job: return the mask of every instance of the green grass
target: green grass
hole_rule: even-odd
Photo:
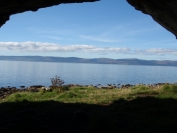
[[[99,89],[92,87],[72,87],[65,89],[56,89],[50,92],[43,91],[37,92],[21,92],[12,94],[5,98],[5,100],[0,100],[0,116],[2,120],[1,126],[5,123],[9,124],[9,123],[17,122],[16,129],[22,128],[21,124],[24,126],[24,131],[19,132],[26,132],[26,128],[33,126],[40,127],[40,122],[46,126],[51,125],[46,128],[36,132],[44,132],[48,129],[51,133],[54,128],[59,132],[79,132],[88,132],[88,133],[104,131],[107,132],[114,132],[127,133],[131,132],[144,133],[151,133],[149,132],[158,133],[172,133],[177,131],[176,122],[177,124],[177,84],[171,84],[169,85],[164,85],[160,87],[159,86],[150,88],[146,86],[136,86],[126,89]],[[86,111],[89,115],[90,119],[90,123],[85,126],[81,125],[84,123],[82,119],[80,124],[76,119],[75,121],[74,112],[80,109]],[[17,114],[24,115],[22,112],[27,109],[24,117]],[[30,116],[31,112],[33,115],[33,110],[35,110],[37,114]],[[33,132],[33,128],[28,128],[29,132]],[[22,123],[18,124],[18,123],[22,118]],[[32,119],[32,122],[30,126],[30,119]],[[30,113],[28,114],[28,108]]]
[[[71,88],[67,91],[60,92],[60,91],[55,90],[51,92],[42,92],[44,91],[38,92],[23,92],[15,93],[5,98],[4,102],[18,102],[26,100],[31,102],[40,101],[45,101],[50,100],[62,102],[67,103],[79,103],[98,104],[102,104],[102,103],[106,104],[110,103],[116,99],[118,99],[124,97],[129,90],[121,90],[117,89],[107,90],[102,90],[94,88],[88,87],[75,87]],[[2,100],[1,101],[2,103]]]
[[[41,90],[40,92],[20,92],[9,95],[11,96],[6,97],[4,101],[1,100],[1,102],[14,102],[29,101],[33,102],[38,101],[46,101],[50,100],[62,102],[67,103],[78,103],[97,104],[109,104],[113,102],[115,100],[121,99],[130,100],[135,98],[139,96],[153,96],[161,98],[177,98],[177,84],[171,84],[169,85],[165,85],[161,87],[157,88],[151,88],[144,86],[136,86],[126,89],[116,89],[118,88],[112,89],[99,89],[92,87],[75,87],[67,88],[68,90],[63,91],[55,89],[55,90],[50,92],[46,92]]]

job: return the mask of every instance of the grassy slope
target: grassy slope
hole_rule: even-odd
[[[51,132],[99,132],[102,130],[106,132],[118,132],[122,133],[129,132],[142,132],[146,133],[153,132],[162,132],[166,133],[173,132],[177,131],[177,85],[173,84],[174,85],[165,85],[161,87],[157,88],[149,88],[144,86],[140,86],[127,89],[121,89],[103,90],[87,87],[71,88],[67,91],[60,92],[56,90],[51,92],[43,92],[43,91],[35,93],[16,93],[9,96],[3,101],[1,99],[0,110],[0,118],[5,121],[0,122],[2,126],[2,130],[10,130],[26,131],[27,128],[30,132],[35,131],[40,132],[49,130]],[[77,119],[74,113],[78,110],[83,110],[87,114],[89,118],[89,122],[84,125],[84,122],[87,121],[87,118]],[[43,123],[45,129],[35,120],[37,119]],[[23,118],[23,122],[21,124],[18,120]],[[29,124],[29,119],[32,119],[33,123]],[[9,123],[16,126],[8,127]],[[23,125],[24,129],[19,127],[20,124]],[[29,125],[34,128],[28,129]],[[27,126],[23,123],[28,123]],[[1,126],[0,127],[1,132]]]

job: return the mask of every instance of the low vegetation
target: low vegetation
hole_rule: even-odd
[[[20,132],[26,132],[27,129],[31,132],[42,132],[46,131],[55,132],[80,132],[87,133],[104,131],[107,132],[115,132],[125,133],[134,132],[141,133],[139,132],[147,133],[151,132],[156,133],[172,133],[177,131],[177,125],[176,127],[177,117],[177,84],[166,84],[159,86],[153,87],[149,87],[144,85],[134,86],[124,89],[117,88],[111,89],[102,89],[96,88],[92,86],[84,87],[73,86],[69,87],[61,84],[55,84],[55,88],[50,91],[46,91],[42,90],[38,92],[18,92],[7,96],[4,100],[0,100],[0,116],[2,119],[3,123],[0,123],[2,125],[4,124],[3,128],[0,127],[0,132],[1,129],[8,130],[8,127],[9,123],[19,123],[19,118],[17,120],[17,115],[21,119],[25,111],[25,117],[23,117],[23,124],[24,129],[17,130],[19,125],[17,124],[9,129],[14,131],[16,130]],[[31,117],[31,112],[33,115],[33,110],[38,113]],[[38,126],[36,127],[28,129],[29,124],[30,126]],[[29,118],[32,119],[33,123],[29,123]],[[42,121],[42,128],[39,122],[37,121]]]
[[[112,89],[99,89],[91,86],[87,87],[75,87],[57,86],[51,91],[46,91],[42,90],[38,92],[20,92],[12,94],[4,99],[3,101],[1,98],[1,102],[11,102],[24,101],[24,100],[32,102],[39,101],[45,101],[50,100],[62,102],[67,103],[77,103],[96,104],[100,104],[98,105],[105,104],[110,104],[116,100],[122,99],[127,100],[132,100],[137,98],[138,97],[145,97],[150,96],[158,98],[177,98],[177,84],[171,84],[169,85],[164,85],[160,87],[154,88],[150,88],[142,85],[140,86],[136,86],[125,89],[120,89],[116,88]]]

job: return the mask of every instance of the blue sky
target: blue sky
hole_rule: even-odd
[[[177,50],[176,38],[173,34],[169,32],[157,23],[149,16],[142,13],[136,10],[125,1],[127,0],[101,0],[101,1],[92,3],[72,4],[63,4],[56,6],[40,9],[36,12],[31,12],[31,11],[10,16],[10,21],[7,21],[0,29],[0,55],[19,55],[17,56],[30,55],[69,57],[94,58],[112,58],[116,59],[125,58],[136,58],[150,60],[176,60]]]

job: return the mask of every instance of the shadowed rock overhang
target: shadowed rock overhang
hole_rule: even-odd
[[[177,38],[177,0],[127,0],[128,3],[135,7],[135,9],[139,10],[146,14],[148,14],[158,23],[169,31],[172,32]],[[55,5],[73,3],[93,2],[99,1],[101,0],[1,0],[0,5],[0,27],[7,21],[9,20],[10,16],[11,15],[24,12],[27,11],[36,11],[40,8],[43,8]]]
[[[145,14],[151,15],[154,20],[166,29],[172,33],[177,37],[177,0],[127,0],[127,2],[133,6],[137,10],[141,11]]]
[[[55,5],[71,3],[76,3],[91,2],[100,1],[98,0],[1,0],[0,5],[0,27],[7,21],[10,19],[10,15],[11,15],[24,12],[27,11],[36,11],[40,8],[43,8]]]

